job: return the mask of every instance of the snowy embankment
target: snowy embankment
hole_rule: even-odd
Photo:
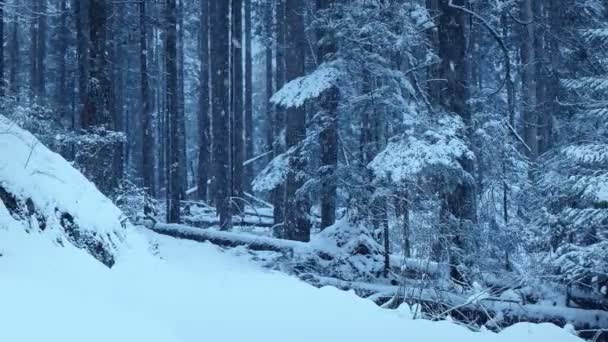
[[[329,287],[318,289],[287,275],[262,269],[251,262],[245,249],[236,248],[226,252],[213,245],[164,237],[125,223],[119,210],[64,160],[41,145],[35,139],[0,116],[0,341],[21,342],[49,341],[54,342],[112,342],[289,341],[365,341],[381,339],[441,342],[448,341],[511,342],[542,341],[565,342],[581,340],[554,325],[518,324],[497,334],[490,332],[477,333],[452,323],[412,320],[409,308],[383,310],[370,301],[358,298],[355,294]]]
[[[50,151],[28,132],[23,130],[0,114],[0,202],[0,227],[16,227],[29,232],[43,232],[59,245],[70,244],[87,251],[104,264],[111,267],[115,262],[117,249],[124,237],[126,223],[121,212],[104,196],[79,172],[60,156]]]

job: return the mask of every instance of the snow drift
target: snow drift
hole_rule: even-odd
[[[49,234],[58,245],[69,243],[88,252],[101,262],[110,267],[114,265],[117,251],[124,236],[127,223],[119,209],[108,199],[98,191],[96,187],[59,155],[50,151],[32,135],[0,114],[0,229],[18,227],[28,232]],[[0,239],[0,250],[4,241]]]

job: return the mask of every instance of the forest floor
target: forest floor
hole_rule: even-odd
[[[11,241],[3,247],[0,259],[0,340],[13,342],[50,341],[79,341],[98,342],[145,341],[149,342],[196,341],[365,341],[382,339],[428,341],[515,341],[520,342],[548,340],[555,342],[579,341],[577,337],[553,325],[518,324],[498,334],[491,332],[473,332],[466,328],[447,321],[439,322],[412,320],[409,308],[405,306],[398,310],[383,310],[370,301],[358,298],[354,293],[341,291],[331,287],[317,289],[289,276],[258,267],[235,249],[225,252],[216,246],[165,237],[139,229],[130,236],[117,264],[109,270],[84,252],[71,246],[59,248],[42,234],[28,234],[22,231],[0,229],[0,241]]]

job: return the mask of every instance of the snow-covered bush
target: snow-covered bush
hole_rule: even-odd
[[[294,256],[294,264],[298,265],[296,271],[300,273],[310,273],[350,281],[371,281],[379,278],[384,273],[384,249],[374,238],[369,229],[362,225],[354,225],[344,218],[315,236],[310,245],[328,253],[308,253]]]

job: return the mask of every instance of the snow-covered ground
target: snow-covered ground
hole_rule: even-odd
[[[225,252],[212,245],[178,240],[143,231],[131,231],[114,268],[108,269],[84,251],[69,245],[62,248],[49,241],[47,233],[29,233],[0,226],[0,341],[21,342],[49,341],[54,342],[123,342],[144,341],[148,342],[253,341],[366,341],[384,339],[395,341],[485,341],[514,341],[518,342],[539,341],[565,342],[579,340],[564,330],[551,325],[522,324],[506,329],[500,335],[489,332],[476,333],[452,323],[411,320],[407,308],[395,311],[381,309],[370,301],[358,298],[355,294],[328,288],[317,289],[289,276],[260,268],[235,251]]]
[[[112,342],[291,341],[371,341],[375,340],[444,342],[449,341],[519,342],[546,341],[559,342],[578,341],[578,338],[553,325],[520,324],[496,334],[489,332],[475,333],[453,323],[412,320],[408,307],[397,310],[384,310],[354,294],[331,288],[318,289],[287,275],[266,270],[255,264],[241,248],[225,252],[216,246],[164,237],[124,222],[122,213],[89,182],[66,161],[40,144],[34,137],[0,116],[0,342]]]

